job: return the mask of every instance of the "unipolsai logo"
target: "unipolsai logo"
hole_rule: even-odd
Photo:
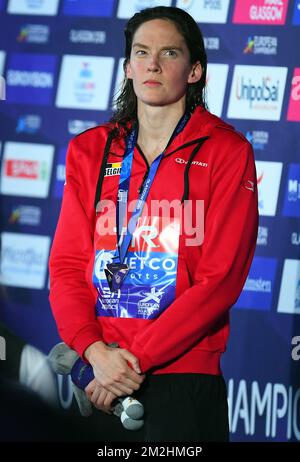
[[[262,101],[267,103],[268,102],[277,102],[279,97],[279,81],[274,81],[270,75],[266,75],[266,76],[262,78],[260,82],[255,82],[250,78],[244,78],[243,76],[237,81],[236,92],[238,100],[247,100],[250,108],[252,108],[254,103]]]
[[[236,65],[234,69],[234,73],[232,82],[227,116],[230,118],[262,120],[280,120],[284,92],[287,73],[287,67],[265,66],[254,66]]]

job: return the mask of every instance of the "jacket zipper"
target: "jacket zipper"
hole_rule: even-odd
[[[146,169],[146,173],[145,173],[140,186],[138,189],[138,193],[140,193],[143,187],[145,181],[147,177],[149,172],[150,166],[146,157],[143,152],[141,148],[137,143],[136,146],[137,150],[143,159],[146,165],[147,171]]]
[[[141,148],[137,143],[136,146],[137,150],[145,162],[147,169],[140,186],[138,189],[138,193],[140,193],[143,187],[144,183],[147,178],[149,172],[150,166],[146,157],[143,152]],[[180,146],[174,150],[164,155],[164,157],[166,157],[180,150],[195,144],[198,143],[202,142],[208,138],[209,138],[207,135],[206,137],[202,137],[191,141],[184,144]]]

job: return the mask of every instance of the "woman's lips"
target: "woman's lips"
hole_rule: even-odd
[[[155,87],[161,85],[161,83],[157,81],[152,80],[148,80],[144,82],[144,85],[151,87]]]

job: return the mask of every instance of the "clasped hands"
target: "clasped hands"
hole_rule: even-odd
[[[86,394],[88,398],[96,408],[101,410],[108,414],[111,413],[112,402],[117,398],[123,396],[131,396],[133,392],[138,390],[145,378],[145,374],[142,374],[139,366],[139,360],[131,353],[128,350],[119,348],[111,348],[102,341],[98,341],[89,346],[85,351],[84,355],[92,366],[95,377],[85,389]],[[128,363],[133,367],[131,368]]]

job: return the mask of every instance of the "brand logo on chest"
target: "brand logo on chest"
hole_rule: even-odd
[[[193,165],[201,167],[208,167],[208,164],[204,162],[198,161],[193,161],[191,162],[191,166]],[[175,162],[181,164],[187,164],[188,162],[188,161],[182,158],[177,157],[176,159],[175,157]]]

